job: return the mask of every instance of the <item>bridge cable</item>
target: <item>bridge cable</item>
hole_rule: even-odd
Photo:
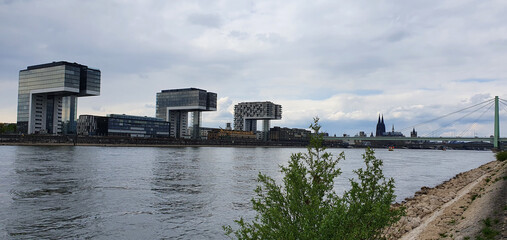
[[[477,122],[494,106],[493,102],[478,118],[474,120],[473,124],[467,129],[457,136],[463,137],[465,133],[467,133],[471,129],[476,126],[477,126]]]
[[[499,103],[507,106],[507,101],[502,99],[500,99]]]
[[[427,136],[432,135],[436,135],[436,133],[447,127],[452,124],[453,124],[466,117],[476,112],[486,106],[483,106],[479,108],[467,114],[466,114],[459,118],[447,124],[446,124],[439,128],[425,135]]]
[[[505,103],[502,102],[500,103],[504,105],[500,105],[503,109],[504,110],[507,112],[507,102]]]
[[[485,101],[474,105],[451,113],[435,118],[419,123],[402,129],[402,130],[399,131],[405,131],[405,130],[426,124],[452,115],[463,111],[489,102],[493,102],[494,100],[495,99],[490,99]]]
[[[501,99],[499,99],[499,103],[504,105],[507,106],[507,100]]]
[[[474,120],[473,124],[469,125],[471,126],[465,130],[460,134],[459,133],[458,137],[463,137],[465,133],[466,133],[472,129],[473,127],[477,126],[477,123],[485,114],[486,113],[494,106],[494,103],[492,103],[492,105],[491,103],[487,109],[485,109],[485,110],[479,117]]]

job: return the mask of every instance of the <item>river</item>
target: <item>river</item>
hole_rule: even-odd
[[[281,176],[278,166],[286,164],[291,154],[306,151],[306,148],[278,148],[188,147],[116,147],[54,146],[0,146],[0,239],[204,239],[224,239],[222,225],[231,224],[240,217],[252,218],[255,214],[251,209],[250,199],[254,196],[257,174],[261,172],[280,180]],[[434,150],[376,149],[376,157],[384,160],[384,175],[395,178],[397,202],[412,195],[423,186],[433,187],[461,172],[475,168],[494,159],[494,154],[488,151]],[[344,151],[347,158],[339,163],[343,173],[335,182],[335,190],[340,193],[349,187],[348,178],[353,177],[352,170],[363,166],[361,155],[365,149],[327,149],[336,155]]]

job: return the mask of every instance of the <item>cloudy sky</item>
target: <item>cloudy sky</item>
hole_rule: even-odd
[[[388,130],[393,126],[407,134],[412,126],[490,99],[496,96],[507,100],[507,2],[503,0],[491,1],[486,0],[340,1],[263,1],[259,0],[185,1],[80,1],[64,0],[58,1],[0,0],[0,122],[16,122],[18,71],[32,65],[62,60],[79,63],[102,70],[101,97],[79,98],[78,114],[98,114],[121,113],[154,117],[156,93],[163,89],[195,87],[218,93],[218,111],[203,113],[203,125],[209,127],[225,127],[225,122],[233,122],[233,105],[245,101],[270,101],[283,105],[283,120],[272,121],[272,126],[307,128],[314,116],[320,116],[324,130],[332,134],[355,134],[360,131],[374,132],[378,114],[383,114]],[[488,136],[493,133],[492,112],[479,110],[457,123],[440,122],[429,126],[416,125],[420,135],[448,126],[438,134]],[[502,136],[507,136],[507,122],[503,120]],[[507,116],[507,107],[501,105],[501,116]]]

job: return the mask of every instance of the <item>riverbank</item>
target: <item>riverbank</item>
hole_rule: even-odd
[[[222,144],[218,145],[206,144],[130,144],[126,143],[122,144],[121,143],[115,144],[81,143],[77,144],[69,143],[0,143],[0,146],[62,146],[73,146],[96,147],[153,147],[170,148],[193,147],[219,147],[250,148],[254,148],[258,147],[267,148],[306,148],[306,146],[300,145],[278,145],[274,144],[270,145],[248,144]]]
[[[120,147],[178,147],[182,146],[195,147],[199,146],[236,147],[305,147],[309,145],[309,140],[298,139],[288,140],[273,140],[265,141],[257,139],[238,138],[208,139],[166,138],[136,138],[121,136],[103,136],[59,135],[0,135],[0,145],[37,145],[66,146],[102,146],[107,147],[111,146]],[[325,147],[332,148],[384,148],[393,147],[396,149],[429,149],[448,150],[489,150],[493,148],[492,144],[488,142],[456,142],[436,141],[432,142],[428,141],[384,141],[383,138],[372,138],[367,141],[355,141],[325,140],[323,143]]]
[[[200,140],[168,138],[138,138],[111,136],[64,136],[42,135],[0,135],[0,145],[39,146],[90,146],[113,147],[202,147],[206,146],[219,147],[305,147],[310,143],[306,141],[264,141],[253,139],[222,139],[208,140],[204,139]],[[341,145],[334,143],[329,143],[327,147],[340,147]]]
[[[392,239],[473,239],[484,234],[483,232],[499,232],[494,239],[501,239],[507,237],[506,227],[507,223],[507,162],[493,161],[472,170],[458,174],[451,179],[433,188],[422,187],[413,197],[407,199],[397,206],[406,207],[406,215],[396,225],[389,229]]]

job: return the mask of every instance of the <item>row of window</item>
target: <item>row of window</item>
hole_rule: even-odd
[[[54,74],[42,76],[32,75],[20,76],[20,82],[32,82],[42,80],[58,80],[66,78],[67,79],[73,80],[75,81],[80,79],[79,76],[61,73],[57,74]]]
[[[27,90],[42,89],[52,88],[61,87],[66,87],[79,88],[79,82],[67,82],[43,81],[39,81],[41,82],[36,82],[29,84],[20,85],[19,87],[19,91]]]
[[[24,82],[27,81],[34,81],[38,79],[61,79],[65,77],[66,78],[74,80],[79,80],[80,78],[80,76],[78,75],[70,74],[62,72],[50,72],[52,73],[42,74],[34,74],[20,75],[20,80]]]
[[[93,86],[88,85],[86,88],[86,90],[99,91],[100,91],[100,85],[91,85]]]
[[[165,128],[169,126],[169,124],[168,123],[162,124],[144,123],[145,124],[140,123],[138,124],[128,123],[130,122],[123,123],[111,121],[109,123],[110,126],[123,126],[136,127],[140,127],[147,128],[145,127],[158,128]]]
[[[32,81],[35,79],[60,79],[64,77],[70,79],[77,80],[81,79],[79,75],[70,74],[62,72],[56,73],[55,71],[54,73],[48,74],[33,74],[21,76],[20,79],[26,81]]]
[[[67,81],[63,82],[45,81],[40,81],[38,82],[33,82],[29,84],[26,84],[20,85],[18,90],[20,94],[25,93],[29,93],[30,90],[38,89],[42,89],[53,88],[62,87],[79,88],[79,82]],[[87,89],[92,90],[93,88],[98,89],[96,88],[100,89],[100,82],[98,83],[87,83]]]
[[[56,67],[41,68],[37,69],[25,70],[20,71],[20,75],[41,74],[42,74],[50,72],[59,72],[63,73],[65,71],[65,67],[63,66],[54,66]]]

